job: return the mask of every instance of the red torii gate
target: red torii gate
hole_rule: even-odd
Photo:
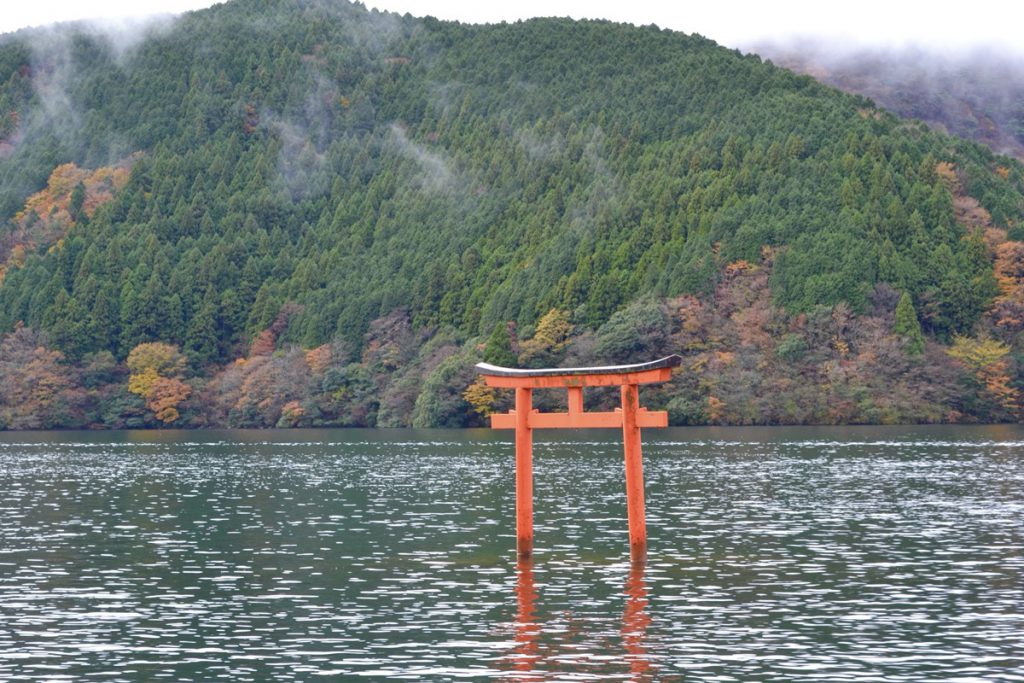
[[[515,409],[508,413],[491,415],[491,427],[497,429],[515,429],[516,469],[517,545],[519,557],[529,557],[533,551],[532,434],[533,429],[558,428],[623,428],[627,503],[631,556],[633,563],[642,563],[646,556],[646,534],[640,427],[667,427],[668,417],[665,411],[649,411],[639,406],[638,385],[669,381],[672,368],[681,365],[682,358],[676,354],[652,362],[628,365],[580,368],[530,369],[515,369],[480,363],[475,367],[489,387],[515,388]],[[622,407],[612,412],[585,412],[583,408],[583,388],[590,386],[621,386]],[[532,390],[538,388],[566,388],[568,392],[568,413],[542,413],[532,408]]]

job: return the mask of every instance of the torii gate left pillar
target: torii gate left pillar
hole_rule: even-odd
[[[623,428],[627,508],[629,528],[631,559],[636,564],[645,561],[647,546],[640,427],[667,427],[667,413],[663,411],[649,411],[639,406],[638,385],[670,380],[671,369],[681,364],[681,357],[674,355],[650,363],[616,366],[534,370],[505,368],[484,363],[475,366],[489,387],[515,388],[515,409],[508,413],[491,415],[491,427],[498,429],[516,429],[516,473],[517,549],[520,557],[529,557],[533,552],[532,431],[539,428]],[[583,388],[590,386],[617,386],[621,387],[622,407],[612,412],[583,412]],[[541,413],[532,408],[532,391],[536,388],[566,388],[568,392],[568,411],[563,413]]]

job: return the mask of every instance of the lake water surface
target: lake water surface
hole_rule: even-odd
[[[1024,428],[714,429],[644,430],[649,561],[637,569],[628,562],[621,438],[617,432],[539,433],[535,450],[535,559],[521,564],[515,558],[513,452],[510,434],[485,431],[379,431],[0,433],[0,681],[562,680],[741,681],[1024,681]]]

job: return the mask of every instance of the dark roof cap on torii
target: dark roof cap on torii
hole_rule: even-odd
[[[672,355],[646,363],[611,366],[531,369],[508,368],[485,363],[478,363],[475,367],[478,373],[485,377],[489,385],[501,387],[532,386],[537,388],[563,386],[592,386],[645,383],[666,381],[672,368],[680,366],[683,359],[678,355]]]
[[[482,362],[475,365],[476,370],[481,374],[510,377],[531,377],[600,374],[624,374],[666,368],[678,367],[682,362],[681,356],[673,354],[657,360],[644,363],[610,366],[566,368],[525,369],[504,367]]]

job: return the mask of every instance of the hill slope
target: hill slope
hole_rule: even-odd
[[[360,391],[386,393],[379,364],[417,368],[389,421],[425,424],[466,421],[465,402],[454,413],[414,405],[434,376],[433,392],[463,382],[455,353],[474,355],[464,341],[495,332],[498,342],[526,354],[520,362],[550,362],[574,347],[578,356],[625,353],[607,346],[586,351],[587,338],[537,340],[548,312],[578,334],[606,327],[647,302],[710,300],[722,295],[729,275],[756,269],[764,280],[757,298],[781,319],[844,306],[853,315],[879,311],[879,288],[908,293],[927,335],[944,341],[970,332],[1002,292],[993,265],[997,244],[1017,235],[1024,206],[1021,165],[875,109],[867,101],[685,34],[606,23],[536,20],[512,25],[470,26],[367,11],[361,5],[327,1],[238,0],[187,16],[126,46],[72,25],[43,33],[23,32],[0,40],[0,330],[39,329],[79,369],[107,354],[104,368],[159,340],[177,348],[189,359],[195,400],[220,382],[258,382],[236,367],[234,380],[217,369],[234,359],[295,347],[294,367],[260,360],[261,383],[280,386],[301,369],[319,388],[294,390],[296,424],[315,412],[327,423],[361,423],[339,406]],[[54,170],[67,162],[102,177],[104,168],[132,167],[125,184],[72,216],[32,216],[29,196],[52,184]],[[258,425],[282,420],[281,405],[264,415],[240,399],[223,409],[222,422]],[[647,350],[662,353],[681,324],[673,313],[665,336]],[[501,342],[499,332],[512,320],[520,332]],[[321,357],[306,358],[300,351],[322,348]],[[390,361],[372,355],[391,347]],[[71,195],[53,203],[72,208]]]

